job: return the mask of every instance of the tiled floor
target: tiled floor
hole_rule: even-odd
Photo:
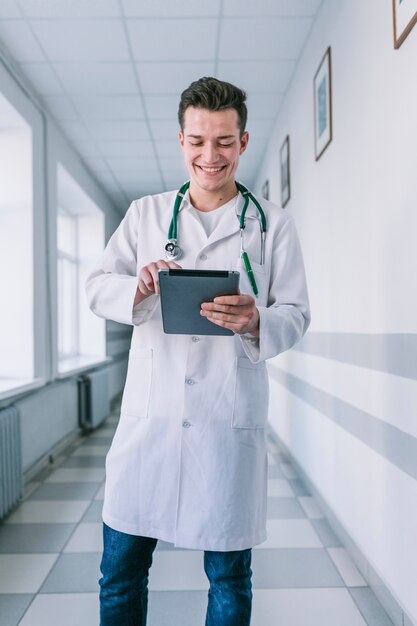
[[[27,487],[25,499],[0,527],[0,626],[98,626],[98,585],[101,545],[101,508],[103,495],[104,459],[117,422],[114,414],[94,433],[87,437],[81,437]],[[268,540],[253,550],[253,583],[254,593],[252,626],[393,626],[322,515],[315,501],[309,494],[280,449],[271,443],[269,454]],[[159,541],[151,571],[148,626],[203,626],[207,599],[207,581],[202,568],[202,552],[178,549]]]

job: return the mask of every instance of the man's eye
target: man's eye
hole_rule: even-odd
[[[222,143],[217,144],[221,147],[228,147],[232,146],[232,143],[226,143],[228,144]]]

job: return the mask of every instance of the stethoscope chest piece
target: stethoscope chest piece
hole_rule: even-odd
[[[171,261],[179,259],[181,257],[182,251],[179,245],[178,244],[177,239],[171,238],[173,239],[168,239],[168,241],[165,247],[165,252],[166,260]]]

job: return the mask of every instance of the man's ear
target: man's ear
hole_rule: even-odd
[[[178,133],[179,142],[181,147],[182,150],[184,146],[184,135],[182,131],[180,130]]]
[[[249,133],[246,131],[245,130],[240,139],[240,146],[239,155],[244,154],[242,153],[246,150],[249,140]]]

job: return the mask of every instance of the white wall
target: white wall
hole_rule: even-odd
[[[383,589],[382,597],[396,624],[402,624],[402,612],[417,621],[417,428],[416,410],[417,374],[417,260],[415,243],[417,231],[417,176],[416,172],[417,120],[417,25],[398,51],[393,48],[392,3],[378,0],[325,0],[322,6],[281,109],[255,186],[258,194],[265,179],[269,178],[272,201],[280,202],[279,149],[286,135],[290,134],[292,198],[285,208],[295,216],[305,259],[312,310],[312,326],[299,348],[278,357],[271,364],[271,424],[368,563],[370,571],[375,572]],[[332,47],[333,111],[333,141],[317,163],[314,157],[313,77],[328,45]],[[388,598],[391,593],[398,605],[397,611]]]

